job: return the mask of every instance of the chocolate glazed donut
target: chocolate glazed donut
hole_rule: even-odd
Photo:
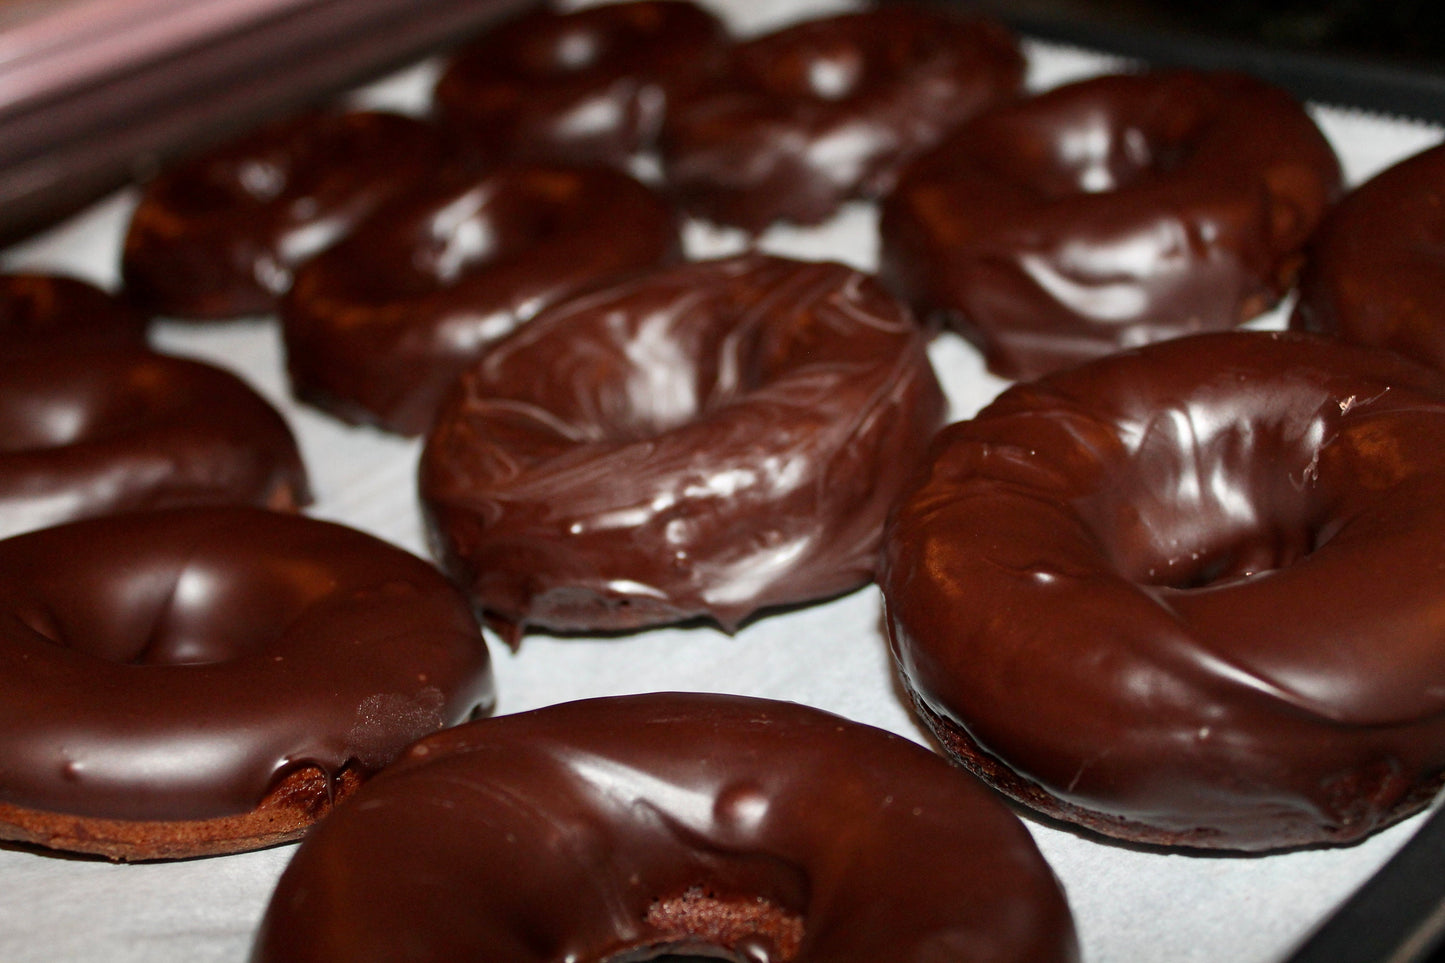
[[[1175,71],[1088,79],[979,115],[909,167],[882,206],[880,275],[927,320],[952,325],[977,344],[994,374],[1025,379],[1110,352],[1180,335],[1233,327],[1271,306],[1294,281],[1306,239],[1340,189],[1340,171],[1332,149],[1308,115],[1285,92],[1243,75]]]
[[[885,512],[944,417],[944,399],[911,316],[869,277],[840,265],[747,255],[646,274],[561,304],[518,331],[465,373],[439,414],[420,458],[420,488],[435,554],[513,645],[529,624],[564,631],[621,630],[708,616],[729,631],[758,609],[824,598],[871,580]]]
[[[0,359],[53,351],[72,352],[95,349],[145,347],[148,318],[129,305],[89,282],[67,276],[37,273],[0,274]]]
[[[424,740],[308,836],[280,880],[253,946],[252,963],[487,959],[619,963],[684,952],[758,963],[915,963],[960,959],[976,963],[1054,963],[1078,959],[1073,927],[1063,893],[1019,820],[971,779],[924,749],[897,736],[814,709],[767,700],[704,694],[655,694],[575,702],[463,726]]]
[[[454,57],[435,86],[435,102],[445,120],[465,132],[468,146],[484,156],[516,160],[606,164],[623,168],[635,154],[653,147],[670,101],[719,63],[729,38],[718,18],[686,0],[636,0],[564,12],[541,7],[486,33]]]
[[[0,537],[68,520],[123,511],[170,506],[233,503],[291,509],[310,502],[310,487],[295,440],[283,417],[234,373],[200,362],[162,355],[140,348],[79,351],[52,350],[9,357],[0,346],[6,374],[0,381]]]
[[[882,576],[890,638],[902,673],[924,719],[963,764],[1028,806],[1112,836],[1154,844],[1250,851],[1354,841],[1426,806],[1445,772],[1445,629],[1438,614],[1445,589],[1445,378],[1389,353],[1300,334],[1232,332],[1196,336],[1121,354],[1006,391],[972,421],[945,428],[933,448],[931,468],[901,500],[890,526]]]
[[[429,176],[442,161],[445,150],[441,131],[418,119],[377,111],[334,112],[310,111],[262,128],[165,169],[145,186],[124,240],[121,265],[127,296],[152,313],[185,319],[225,319],[273,312],[279,295],[289,287],[295,267],[348,232],[356,222],[388,198]]]
[[[1444,144],[1412,156],[1381,173],[1349,194],[1336,206],[1313,237],[1300,281],[1300,295],[1290,325],[1297,329],[1332,334],[1357,343],[1388,347],[1438,369],[1445,369],[1445,148]]]
[[[664,124],[661,152],[667,184],[691,213],[756,233],[779,219],[810,225],[830,217],[844,201],[886,193],[904,162],[938,141],[947,131],[991,103],[1013,96],[1021,83],[1025,64],[1012,36],[996,23],[906,4],[893,5],[811,20],[735,46],[725,69],[676,100]]]
[[[296,396],[346,420],[367,423],[401,434],[418,435],[429,426],[440,397],[457,374],[503,335],[555,301],[616,275],[672,261],[681,256],[676,216],[668,204],[636,180],[610,169],[509,165],[481,175],[456,170],[376,211],[353,235],[301,268],[281,310],[289,373]]]
[[[136,513],[54,527],[0,542],[0,735],[0,837],[119,859],[179,858],[255,848],[294,838],[365,778],[392,760],[408,743],[492,704],[488,655],[465,600],[427,563],[362,533],[305,517],[232,507]]]

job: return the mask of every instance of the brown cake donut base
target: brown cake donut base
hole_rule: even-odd
[[[101,856],[116,861],[166,860],[227,854],[258,849],[295,840],[361,784],[362,776],[353,769],[344,769],[333,779],[311,766],[286,775],[256,808],[247,813],[197,820],[121,820],[42,811],[0,802],[0,839],[63,851]]]

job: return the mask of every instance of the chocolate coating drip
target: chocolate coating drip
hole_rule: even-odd
[[[537,9],[493,29],[457,54],[438,81],[434,97],[443,117],[466,133],[470,148],[488,157],[533,161],[625,165],[635,153],[652,148],[671,100],[718,64],[729,38],[720,20],[686,0],[635,0],[563,12],[546,8]]]
[[[148,319],[129,305],[90,283],[66,276],[26,273],[0,275],[0,359],[53,351],[71,352],[99,349],[145,347]]]
[[[1311,241],[1300,283],[1300,296],[1290,325],[1298,329],[1332,334],[1358,343],[1388,347],[1438,369],[1445,369],[1445,148],[1444,144],[1424,151],[1393,166],[1350,193],[1335,207]]]
[[[383,112],[328,113],[312,111],[262,128],[168,168],[146,185],[124,240],[121,265],[127,296],[154,313],[186,319],[221,319],[274,312],[278,296],[290,286],[296,266],[333,243],[382,202],[431,175],[443,159],[444,147],[441,131],[420,120]]]
[[[636,180],[611,169],[519,166],[500,168],[480,176],[456,170],[378,210],[345,241],[303,266],[281,308],[289,370],[296,395],[347,420],[371,423],[402,434],[420,434],[429,426],[440,398],[457,374],[502,336],[557,300],[621,274],[676,260],[681,255],[676,217],[668,204]]]
[[[897,736],[796,704],[713,694],[659,694],[583,701],[460,727],[422,741],[307,837],[280,881],[257,937],[251,963],[491,959],[590,963],[651,958],[661,952],[727,951],[726,959],[776,963],[919,963],[947,959],[982,963],[1067,961],[1077,959],[1072,923],[1062,892],[1019,820],[974,782],[932,753]],[[677,926],[678,906],[691,916]]]
[[[1445,637],[1438,611],[1445,592],[1445,378],[1387,353],[1298,334],[1225,333],[1191,337],[1104,359],[1006,392],[973,420],[946,428],[933,447],[931,470],[901,501],[889,530],[883,575],[890,636],[903,676],[940,738],[970,766],[1025,803],[1112,835],[1154,843],[1246,850],[1354,841],[1425,806],[1445,772]]]
[[[880,275],[926,319],[954,326],[978,345],[993,372],[1005,377],[1028,378],[1114,351],[1182,335],[1232,327],[1270,307],[1294,281],[1304,242],[1340,189],[1339,165],[1325,138],[1302,108],[1283,91],[1242,75],[1175,71],[1088,79],[980,115],[907,169],[882,207]]]
[[[196,820],[250,811],[287,775],[310,766],[333,778],[346,767],[368,775],[389,762],[411,741],[491,705],[488,655],[464,599],[427,563],[362,533],[305,517],[246,508],[205,508],[130,514],[51,528],[0,542],[0,699],[0,804],[54,813],[127,820]]]
[[[887,192],[903,162],[937,142],[948,131],[989,104],[1014,96],[1023,78],[1024,62],[1010,33],[995,23],[905,4],[893,5],[807,21],[735,46],[724,69],[676,100],[663,128],[662,155],[667,182],[686,208],[702,217],[757,233],[778,219],[811,225],[831,216],[844,201]]]
[[[838,264],[812,264],[752,255],[647,274],[563,303],[522,328],[466,373],[439,414],[421,457],[420,486],[437,557],[513,641],[528,624],[563,630],[627,629],[707,615],[729,629],[760,608],[815,599],[859,586],[872,578],[883,516],[944,415],[944,398],[924,351],[924,336],[903,308],[867,276]]]
[[[8,358],[0,385],[0,536],[83,517],[139,509],[184,505],[238,503],[293,509],[310,501],[309,484],[295,440],[283,417],[234,373],[199,362],[161,355],[139,348],[73,352],[54,351]]]

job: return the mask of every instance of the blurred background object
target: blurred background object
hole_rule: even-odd
[[[1438,0],[1102,0],[954,0],[959,4],[989,12],[1027,34],[1139,58],[1153,63],[1244,70],[1288,88],[1302,98],[1445,123],[1445,5]]]
[[[0,4],[0,244],[14,240],[69,214],[178,151],[208,143],[269,116],[316,101],[465,38],[495,18],[529,5],[528,0],[57,0],[12,0]]]

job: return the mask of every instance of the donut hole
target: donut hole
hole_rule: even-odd
[[[570,25],[548,36],[534,39],[518,47],[516,65],[522,74],[539,80],[557,74],[579,74],[594,68],[606,58],[608,45],[606,39],[594,29]]]
[[[958,135],[966,157],[995,177],[1051,202],[1083,194],[1101,194],[1138,189],[1169,179],[1196,158],[1215,134],[1220,107],[1217,94],[1182,76],[1157,87],[1142,85],[1117,92],[1060,89],[1021,106],[980,117]]]
[[[663,934],[660,940],[607,957],[602,963],[679,963],[719,959],[742,963],[765,959],[773,963],[787,963],[796,958],[804,931],[801,917],[764,897],[744,898],[722,898],[705,887],[695,887],[678,896],[657,900],[647,909],[646,924],[652,931]]]
[[[282,636],[334,587],[333,576],[299,558],[278,557],[251,565],[207,557],[203,550],[185,560],[157,555],[124,559],[123,575],[105,569],[116,559],[94,558],[90,569],[64,579],[45,578],[50,593],[16,609],[19,619],[38,635],[52,643],[109,662],[141,666],[216,664],[231,661],[261,650]]]
[[[1141,124],[1115,124],[1103,111],[1083,113],[1059,125],[1054,118],[1019,118],[1018,122],[996,125],[1007,129],[979,134],[977,154],[991,173],[1050,201],[1082,194],[1104,194],[1127,190],[1158,181],[1182,166],[1191,153],[1187,138],[1173,136]],[[1010,145],[1005,157],[1003,145]]]
[[[1295,565],[1325,542],[1332,530],[1313,481],[1319,441],[1326,434],[1318,420],[1303,426],[1237,417],[1237,413],[1205,407],[1164,412],[1145,423],[1130,469],[1113,473],[1109,487],[1082,502],[1080,516],[1116,571],[1136,583],[1179,589],[1196,589]],[[1251,451],[1279,451],[1277,459],[1251,458]]]
[[[616,317],[604,352],[577,358],[576,366],[537,389],[548,394],[542,403],[582,426],[592,440],[628,443],[667,434],[742,401],[821,356],[837,362],[850,353],[815,315],[800,310],[786,323],[761,324],[752,297],[724,296],[705,303],[683,292],[654,312],[638,312],[630,318]],[[853,335],[867,354],[876,344],[866,331]],[[686,317],[706,316],[706,324],[680,324]]]
[[[383,233],[380,229],[360,233],[347,244],[347,253],[357,260],[357,268],[349,273],[348,281],[358,299],[382,303],[421,296],[457,287],[472,276],[517,259],[564,236],[578,223],[574,210],[582,184],[570,171],[532,168],[517,176],[500,175],[480,181],[470,179],[456,190],[441,193],[414,216],[410,227]],[[389,219],[381,216],[377,221],[385,227]]]
[[[855,38],[829,35],[816,32],[792,46],[782,48],[766,43],[755,44],[738,52],[738,70],[743,82],[756,90],[787,101],[807,100],[836,101],[846,100],[864,88],[869,71],[868,58]]]

